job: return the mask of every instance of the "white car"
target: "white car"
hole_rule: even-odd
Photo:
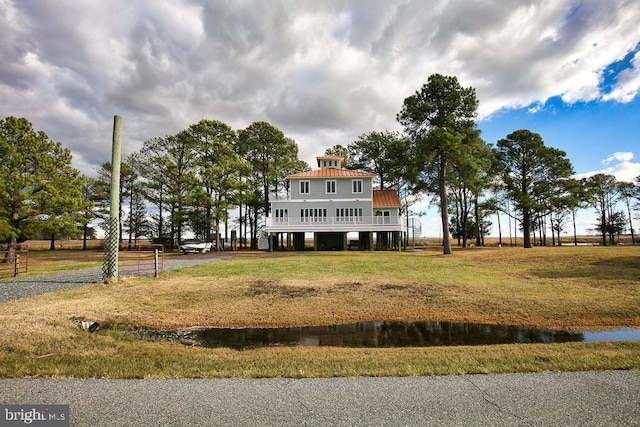
[[[212,246],[212,242],[206,242],[191,240],[185,240],[178,246],[178,250],[184,254],[191,253],[207,253],[211,250]]]

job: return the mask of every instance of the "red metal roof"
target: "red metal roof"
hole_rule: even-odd
[[[401,208],[401,203],[398,194],[395,190],[373,190],[373,208],[381,208],[396,207]]]
[[[286,177],[287,179],[296,178],[316,178],[339,177],[364,177],[373,178],[377,175],[370,173],[366,172],[343,169],[331,168],[325,168],[310,171],[293,174]]]

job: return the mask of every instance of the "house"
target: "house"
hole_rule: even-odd
[[[290,190],[287,199],[270,199],[270,214],[266,222],[266,230],[269,235],[272,250],[278,246],[301,251],[305,246],[305,233],[314,233],[314,250],[334,250],[357,249],[365,250],[382,249],[400,249],[407,230],[406,222],[398,194],[395,190],[374,190],[373,181],[376,175],[368,172],[349,170],[343,168],[344,157],[329,155],[317,156],[318,169],[286,176]],[[348,239],[348,233],[357,234],[357,238]]]

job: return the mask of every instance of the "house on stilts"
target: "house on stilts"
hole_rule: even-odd
[[[343,169],[344,158],[340,156],[325,155],[317,157],[318,169],[286,176],[290,191],[286,199],[270,199],[270,214],[266,222],[266,231],[269,237],[270,249],[283,248],[291,250],[305,250],[306,233],[313,234],[313,249],[318,250],[344,250],[348,249],[371,250],[401,250],[406,239],[407,225],[398,194],[395,190],[377,190],[373,188],[373,181],[376,175],[368,172]]]

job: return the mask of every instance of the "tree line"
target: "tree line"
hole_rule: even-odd
[[[451,254],[451,237],[456,238],[460,247],[472,243],[479,246],[484,244],[484,237],[493,225],[490,219],[493,215],[497,220],[499,243],[503,244],[500,214],[505,214],[511,223],[518,224],[523,236],[523,247],[531,248],[535,240],[542,245],[559,243],[562,232],[572,225],[575,245],[577,241],[575,218],[578,209],[593,208],[599,216],[594,227],[601,236],[603,245],[615,243],[620,235],[628,229],[635,245],[633,218],[640,196],[640,176],[633,182],[619,182],[613,175],[599,174],[583,179],[573,178],[574,170],[564,151],[546,146],[540,135],[527,129],[516,130],[494,144],[483,141],[475,120],[478,104],[474,88],[461,86],[456,77],[433,74],[420,90],[405,99],[397,118],[405,132],[372,132],[364,134],[347,146],[336,145],[326,152],[345,156],[347,167],[366,170],[376,174],[381,188],[396,188],[403,196],[407,207],[416,202],[409,195],[432,194],[441,213],[443,253]]]
[[[120,172],[120,241],[133,246],[143,237],[172,246],[180,243],[188,231],[199,239],[220,243],[221,238],[228,238],[230,211],[239,209],[237,225],[240,236],[248,235],[248,239],[239,239],[242,244],[255,246],[263,217],[268,214],[269,195],[281,193],[286,187],[285,175],[309,170],[309,166],[298,158],[298,144],[268,122],[255,122],[246,128],[237,131],[217,120],[202,120],[175,134],[152,138],[144,142],[142,148],[123,159]],[[85,249],[87,239],[95,237],[96,231],[92,224],[105,228],[109,214],[111,162],[101,164],[96,178],[83,175],[71,166],[71,153],[58,142],[50,141],[45,132],[36,132],[26,118],[7,117],[0,122],[0,240],[13,244],[27,239],[38,238],[51,239],[51,249],[55,249],[55,240],[64,237],[83,238]]]
[[[338,143],[324,153],[344,156],[345,167],[373,172],[380,188],[398,190],[407,213],[423,194],[433,195],[441,215],[444,254],[451,254],[451,237],[458,239],[458,246],[482,245],[495,216],[502,245],[501,213],[521,227],[525,247],[548,243],[548,231],[553,245],[572,221],[575,241],[575,217],[577,210],[591,207],[598,213],[596,227],[604,245],[614,243],[619,235],[629,229],[635,244],[632,218],[640,195],[638,183],[618,182],[614,176],[600,174],[581,180],[573,178],[574,170],[564,151],[545,145],[541,135],[526,129],[516,130],[493,145],[483,140],[476,123],[478,103],[473,87],[462,87],[456,77],[432,74],[420,90],[405,99],[397,118],[404,132],[367,132],[346,146]],[[207,241],[229,240],[228,230],[238,228],[239,245],[255,247],[272,198],[288,193],[286,175],[309,170],[309,165],[298,158],[298,144],[273,125],[260,120],[239,131],[218,120],[202,120],[175,134],[152,138],[123,160],[120,173],[120,239],[131,246],[144,237],[173,246],[188,233]],[[110,162],[102,163],[95,178],[83,175],[71,166],[71,152],[34,129],[26,118],[8,117],[0,121],[0,240],[12,244],[29,238],[50,238],[52,250],[57,239],[82,237],[84,241],[97,235],[93,223],[103,227],[109,213]],[[229,223],[235,210],[235,223]]]

